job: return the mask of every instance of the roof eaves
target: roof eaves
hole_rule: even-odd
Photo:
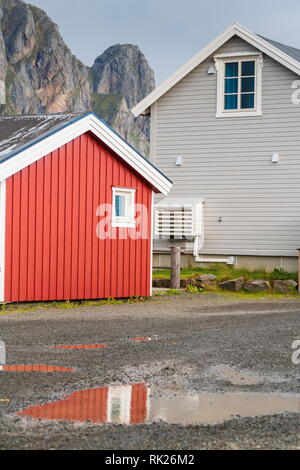
[[[104,124],[119,138],[129,147],[141,158],[144,160],[151,166],[156,170],[165,178],[173,185],[173,181],[172,181],[158,168],[147,158],[142,154],[134,147],[119,134],[100,116],[93,112],[89,113],[94,116],[98,119]]]
[[[51,130],[46,132],[40,136],[32,140],[26,144],[20,147],[16,150],[11,152],[4,157],[0,160],[0,165],[5,162],[9,160],[17,155],[33,146],[54,134],[59,131],[69,126],[91,114],[93,113],[89,112],[76,117],[76,118],[53,127]]]
[[[74,118],[69,121],[62,124],[56,126],[51,130],[47,132],[23,146],[12,152],[3,158],[0,162],[0,170],[2,165],[10,160],[15,157],[26,151],[45,140],[45,139],[53,137],[57,133],[62,131],[65,129],[90,116],[91,117],[93,116],[99,121],[115,136],[116,140],[123,142],[123,146],[127,147],[131,153],[135,156],[134,158],[141,159],[146,162],[148,166],[161,175],[168,183],[166,186],[170,188],[173,184],[171,180],[165,175],[154,165],[145,157],[140,153],[123,138],[113,129],[107,123],[103,118],[93,112],[88,112]],[[10,174],[13,174],[12,170]],[[167,192],[170,190],[168,188]],[[93,132],[91,128],[91,132]]]

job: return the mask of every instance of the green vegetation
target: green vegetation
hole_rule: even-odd
[[[251,293],[246,291],[242,290],[238,292],[232,292],[223,290],[216,286],[217,287],[211,287],[202,292],[201,291],[197,292],[203,295],[207,294],[239,300],[262,300],[266,299],[283,300],[288,298],[297,300],[300,299],[300,294],[296,291],[287,294],[283,294],[278,292],[273,291],[272,289],[264,291]]]
[[[217,278],[215,286],[207,287],[204,290],[192,285],[186,287],[185,291],[190,294],[213,294],[217,296],[224,296],[239,299],[262,299],[266,298],[283,299],[287,297],[299,298],[300,296],[293,288],[289,294],[282,294],[271,289],[266,291],[251,293],[245,291],[241,291],[236,293],[223,290],[218,287],[218,283],[232,279],[243,277],[246,281],[262,279],[267,280],[271,282],[275,280],[291,280],[298,281],[298,273],[294,272],[290,272],[280,269],[276,269],[270,272],[263,268],[255,270],[249,270],[245,268],[238,268],[231,266],[215,264],[208,268],[189,268],[181,270],[181,279],[193,279],[197,276],[203,274],[214,274]],[[163,279],[170,278],[170,270],[155,270],[153,273],[153,279]]]
[[[170,289],[168,290],[158,290],[155,292],[153,294],[154,297],[163,297],[167,296],[182,295],[183,293],[183,291],[181,290]]]
[[[186,288],[186,292],[190,294],[198,294],[204,290],[202,289],[201,289],[196,286],[188,285]]]
[[[118,112],[123,98],[122,95],[118,94],[105,95],[94,93],[93,96],[93,110],[97,113],[101,115],[106,120],[110,123],[112,123],[116,116]]]
[[[117,305],[128,304],[147,301],[145,297],[135,297],[128,299],[114,299],[112,298],[104,300],[78,301],[68,301],[70,300],[59,302],[48,302],[30,303],[0,304],[0,315],[9,314],[9,313],[13,314],[18,313],[18,314],[27,313],[39,310],[65,310],[86,307],[96,307],[108,305]]]
[[[237,278],[244,277],[246,281],[251,280],[263,279],[271,281],[276,280],[289,280],[294,279],[297,283],[298,277],[298,273],[294,272],[290,272],[280,269],[276,269],[269,273],[264,267],[256,270],[249,270],[245,268],[239,268],[231,266],[215,264],[208,268],[194,268],[182,269],[181,274],[181,278],[193,278],[198,275],[205,274],[213,274],[217,277],[217,281],[221,282]],[[153,272],[153,279],[161,279],[170,277],[170,270],[157,270]]]
[[[8,66],[5,79],[6,97],[6,102],[5,109],[7,114],[18,114],[14,106],[12,105],[11,100],[11,89],[15,81],[21,82],[20,81],[16,73],[11,66]]]

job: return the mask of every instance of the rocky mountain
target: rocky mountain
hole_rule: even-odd
[[[148,155],[149,147],[149,125],[147,117],[135,119],[130,111],[131,107],[154,89],[155,85],[154,75],[145,57],[137,46],[129,45],[116,45],[109,48],[97,58],[91,68],[86,66],[75,57],[62,39],[57,26],[51,20],[44,11],[21,0],[0,0],[0,114],[24,114],[94,111],[100,114],[125,138],[143,153]]]

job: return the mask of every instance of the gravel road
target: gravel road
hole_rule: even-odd
[[[0,449],[176,449],[300,449],[300,398],[298,412],[267,416],[239,417],[214,425],[191,425],[169,424],[161,421],[148,424],[121,425],[32,420],[15,414],[27,407],[61,400],[72,393],[94,388],[144,383],[149,384],[151,397],[173,399],[209,394],[263,394],[293,396],[300,394],[300,367],[292,364],[292,343],[300,337],[300,301],[295,299],[278,300],[270,299],[243,301],[226,296],[184,294],[172,297],[160,297],[144,302],[96,307],[80,307],[68,310],[48,309],[19,314],[11,313],[0,315],[0,340],[5,342],[7,350],[7,364],[11,366],[25,364],[58,366],[74,368],[73,372],[0,372]],[[65,345],[91,345],[96,344],[107,345],[102,349],[60,349],[52,346]],[[132,341],[136,338],[151,338],[151,341]]]

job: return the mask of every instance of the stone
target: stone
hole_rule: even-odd
[[[154,279],[153,282],[153,287],[156,288],[170,288],[171,281],[169,280],[171,279]]]
[[[230,280],[220,283],[219,286],[221,289],[229,291],[236,292],[240,291],[243,287],[244,282],[244,278],[238,278],[236,279]]]
[[[285,293],[289,293],[295,291],[296,288],[298,284],[293,280],[275,280],[273,284],[273,288],[276,292]]]
[[[185,279],[181,279],[180,284],[181,284],[181,288],[185,289],[189,286],[191,286],[201,288],[203,284],[195,279],[191,278],[187,278]]]
[[[217,280],[217,276],[216,276],[212,274],[204,274],[200,275],[198,275],[194,278],[198,281],[205,282],[212,282]]]
[[[195,280],[199,282],[201,286],[209,288],[209,287],[213,287],[217,285],[216,284],[217,276],[216,276],[212,274],[204,274],[200,275],[195,276]]]
[[[243,289],[249,292],[259,292],[269,290],[271,287],[270,282],[265,280],[252,280],[254,281],[249,281],[244,283]]]

